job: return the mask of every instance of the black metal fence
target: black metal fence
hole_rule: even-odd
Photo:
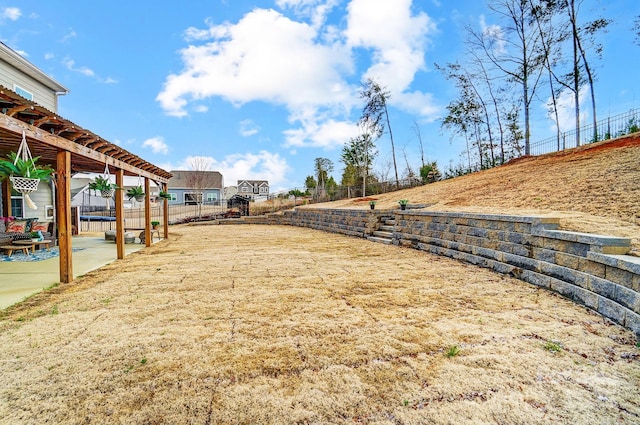
[[[106,209],[106,208],[79,206],[80,226],[80,232],[101,232],[107,230],[115,230],[116,225],[115,220],[115,208]],[[218,201],[214,203],[198,205],[169,205],[168,213],[169,217],[169,224],[172,224],[194,218],[205,216],[213,216],[223,214],[228,211],[226,201]],[[126,208],[124,214],[125,228],[145,228],[145,214],[144,207]],[[163,204],[151,204],[151,221],[157,221],[163,224]]]
[[[592,123],[585,125],[580,128],[579,133],[575,130],[567,131],[560,134],[531,144],[530,146],[532,155],[538,155],[560,151],[578,146],[611,139],[640,131],[640,109],[632,109],[632,110],[597,121],[596,126]],[[580,142],[578,145],[578,133]]]

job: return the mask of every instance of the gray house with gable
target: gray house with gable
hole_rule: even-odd
[[[56,114],[58,110],[58,96],[66,94],[70,91],[39,69],[5,44],[0,41],[0,90],[5,89],[12,91],[22,97],[35,103]],[[37,211],[25,207],[24,195],[13,190],[7,180],[3,180],[0,192],[0,216],[11,216],[52,220],[54,213],[53,190],[52,185],[45,182],[40,182],[38,190],[29,196],[38,207]],[[0,113],[11,115],[15,112],[6,107],[0,98]],[[10,190],[10,205],[6,205],[8,196]],[[32,152],[33,156],[38,156],[38,152]]]

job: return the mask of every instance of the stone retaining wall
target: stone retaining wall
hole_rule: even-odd
[[[409,247],[460,260],[516,277],[531,284],[554,291],[593,310],[640,335],[640,258],[626,255],[630,248],[630,239],[558,230],[559,219],[543,217],[528,217],[446,212],[358,210],[304,208],[266,216],[246,218],[246,223],[279,224],[294,225],[359,237],[369,237],[380,226],[383,219],[393,222],[392,242],[397,245]]]

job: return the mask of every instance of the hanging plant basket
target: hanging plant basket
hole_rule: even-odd
[[[141,196],[135,196],[134,199],[138,202],[143,202],[145,198],[145,196],[143,195]]]
[[[107,199],[112,198],[116,190],[120,189],[118,186],[110,181],[110,175],[109,171],[108,164],[105,164],[105,171],[104,176],[100,175],[96,176],[95,180],[88,185],[89,189],[93,190],[97,193],[99,193],[101,197]]]
[[[36,179],[17,176],[10,176],[10,180],[14,189],[19,192],[23,194],[28,194],[37,191],[40,179]]]
[[[8,177],[14,189],[22,194],[28,207],[32,209],[38,208],[28,195],[38,190],[39,181],[49,178],[53,171],[49,166],[40,166],[36,165],[39,157],[33,158],[29,149],[26,139],[26,135],[24,131],[22,133],[22,141],[17,152],[12,152],[8,154],[9,160],[0,159],[0,178],[4,178]]]
[[[115,189],[104,189],[106,190],[101,190],[100,193],[102,198],[112,198],[115,192]]]

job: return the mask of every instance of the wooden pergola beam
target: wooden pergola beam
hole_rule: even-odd
[[[33,126],[5,115],[0,114],[0,126],[7,128],[19,134],[24,130],[27,137],[56,148],[60,149],[103,163],[109,163],[114,166],[135,175],[139,175],[143,177],[160,179],[163,182],[167,182],[170,177],[159,176],[138,166],[146,163],[145,161],[137,158],[129,163],[117,160],[112,157],[77,143],[71,141],[64,138],[53,135]]]

